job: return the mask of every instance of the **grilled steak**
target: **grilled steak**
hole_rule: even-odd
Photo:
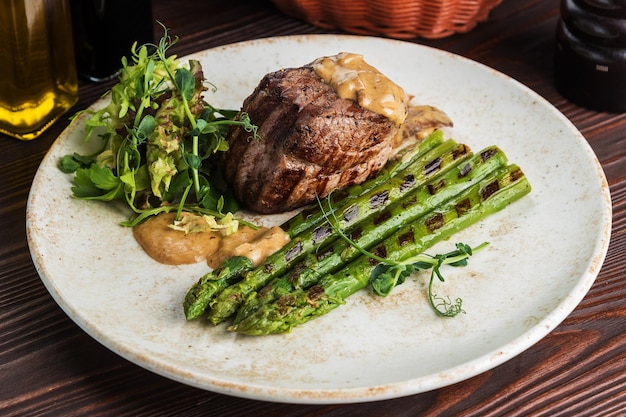
[[[287,211],[314,202],[317,195],[323,198],[333,190],[361,182],[379,171],[398,148],[398,141],[393,139],[407,137],[406,133],[397,135],[400,127],[383,115],[360,106],[355,100],[341,98],[330,84],[321,79],[310,64],[303,67],[279,70],[268,74],[262,79],[250,96],[245,99],[241,110],[249,115],[252,123],[258,126],[259,139],[252,139],[250,133],[239,127],[232,127],[227,138],[231,148],[224,155],[222,170],[225,179],[235,193],[236,198],[248,208],[261,213],[274,213]],[[412,130],[418,129],[421,122],[409,124]],[[421,109],[420,114],[430,113]],[[433,125],[441,125],[438,120]]]
[[[352,100],[340,98],[329,84],[325,83],[309,66],[278,71],[266,75],[251,95],[244,101],[242,109],[259,128],[258,132],[262,139],[250,139],[250,133],[238,128],[231,129],[228,136],[230,147],[223,162],[223,173],[226,180],[232,187],[238,200],[251,209],[261,213],[276,213],[296,208],[314,201],[316,192],[322,198],[332,190],[363,181],[370,175],[377,172],[385,164],[391,153],[391,140],[397,131],[397,127],[385,117],[361,107]]]

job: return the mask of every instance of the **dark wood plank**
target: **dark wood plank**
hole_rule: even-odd
[[[533,89],[563,112],[589,141],[606,173],[613,200],[613,233],[607,259],[594,285],[579,306],[559,327],[531,348],[497,368],[460,383],[434,391],[398,399],[365,404],[331,405],[298,405],[261,402],[220,395],[179,384],[145,370],[113,354],[81,330],[59,308],[43,286],[30,260],[25,231],[25,210],[29,187],[38,165],[51,143],[68,123],[60,119],[46,134],[33,142],[22,142],[0,135],[0,170],[4,184],[0,193],[0,373],[0,414],[8,416],[28,415],[117,416],[241,416],[458,416],[624,416],[626,408],[626,157],[626,116],[591,111],[567,102],[553,87],[553,31],[559,14],[559,0],[505,1],[492,12],[490,19],[467,34],[435,40],[416,39],[417,42],[454,52],[495,68]],[[328,32],[280,14],[269,1],[233,0],[228,2],[181,0],[175,2],[154,0],[154,17],[165,23],[180,40],[173,50],[179,55],[238,41],[269,36]],[[95,101],[111,84],[82,84],[76,111]]]

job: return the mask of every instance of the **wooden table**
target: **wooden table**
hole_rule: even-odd
[[[149,372],[115,355],[86,334],[65,315],[44,288],[31,261],[25,234],[25,205],[31,181],[45,152],[68,123],[65,119],[58,121],[42,137],[28,143],[0,136],[0,172],[3,180],[0,195],[0,407],[0,415],[9,415],[214,416],[254,415],[259,416],[517,416],[626,416],[626,197],[626,116],[592,111],[570,103],[557,93],[553,84],[554,29],[559,15],[559,0],[506,0],[491,13],[489,20],[468,33],[437,40],[412,40],[463,55],[492,67],[524,83],[551,102],[580,129],[596,153],[608,177],[613,200],[613,234],[606,261],[593,287],[575,311],[553,332],[525,352],[490,371],[448,387],[408,397],[371,403],[344,405],[298,405],[261,402],[221,395],[185,386]],[[281,14],[268,0],[231,0],[227,2],[208,0],[154,0],[154,17],[167,25],[181,40],[172,50],[180,55],[242,40],[288,34],[321,33],[325,31]],[[72,111],[87,107],[112,84],[84,84],[80,88],[80,101]]]

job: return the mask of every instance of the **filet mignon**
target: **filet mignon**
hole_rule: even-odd
[[[251,95],[244,100],[241,111],[248,114],[252,123],[258,126],[259,139],[252,139],[250,133],[239,127],[231,128],[227,137],[230,147],[222,162],[222,171],[225,179],[232,189],[237,199],[248,208],[260,213],[274,213],[287,211],[314,202],[316,194],[323,198],[333,190],[363,181],[380,170],[394,152],[394,139],[400,128],[384,116],[359,106],[354,100],[341,98],[330,85],[320,78],[311,66],[284,69],[265,75]]]

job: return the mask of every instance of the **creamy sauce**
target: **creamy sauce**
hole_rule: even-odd
[[[224,237],[219,231],[204,231],[196,233],[186,233],[169,227],[175,218],[175,213],[163,213],[149,219],[134,228],[134,237],[147,254],[160,263],[171,265],[188,264],[206,261],[210,267],[215,268],[221,264],[223,260],[235,256],[247,256],[256,267],[268,256],[278,250],[289,241],[288,235],[279,227],[266,228],[262,227],[256,230],[246,226],[241,226],[236,233]]]
[[[337,55],[319,58],[311,63],[314,70],[326,83],[330,84],[341,98],[354,100],[362,107],[386,117],[399,126],[404,122],[408,112],[407,105],[408,100],[404,90],[372,66],[366,63],[361,55],[350,53],[341,53]]]
[[[251,260],[255,267],[260,265],[267,257],[281,248],[290,240],[288,235],[278,226],[274,226],[270,228],[261,227],[256,230],[243,225],[236,233],[222,238],[220,249],[207,259],[209,266],[215,268],[221,264],[224,260],[234,256],[244,256]]]

